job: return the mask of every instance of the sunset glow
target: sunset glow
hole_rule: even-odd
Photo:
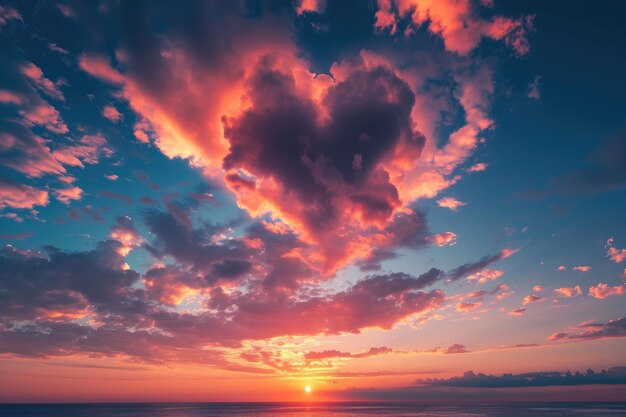
[[[626,108],[624,2],[457,0],[79,1],[7,1],[0,8],[0,403],[301,402],[307,407],[318,402],[381,401],[447,404],[465,402],[626,401]]]

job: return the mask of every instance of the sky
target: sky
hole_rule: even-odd
[[[0,12],[0,402],[417,400],[421,401],[613,401],[626,400],[626,108],[624,4],[620,2],[463,0],[265,1],[35,1],[2,1]]]

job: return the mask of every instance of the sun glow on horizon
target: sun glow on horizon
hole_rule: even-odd
[[[307,393],[311,393],[312,390],[311,386],[308,385],[304,387],[305,392]]]

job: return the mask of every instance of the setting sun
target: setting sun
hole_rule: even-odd
[[[306,393],[310,393],[312,389],[311,388],[311,387],[307,385],[304,389]]]

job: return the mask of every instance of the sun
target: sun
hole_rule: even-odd
[[[308,385],[304,387],[304,389],[306,393],[310,393],[312,391],[311,386]]]

